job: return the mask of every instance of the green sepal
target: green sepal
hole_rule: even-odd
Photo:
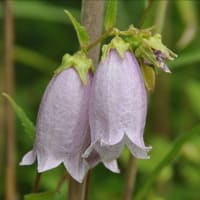
[[[70,68],[74,68],[80,77],[81,80],[83,84],[86,84],[87,82],[87,78],[89,71],[93,72],[94,74],[95,69],[92,60],[86,56],[86,55],[83,51],[79,51],[73,55],[66,54],[63,56],[61,65],[54,73],[56,76],[64,70]]]
[[[131,48],[133,51],[133,52],[141,45],[144,38],[148,38],[151,37],[151,28],[147,29],[138,29],[136,28],[132,25],[130,25],[129,29],[126,31],[122,31],[125,33],[121,33],[126,37],[124,37],[125,41],[126,41],[130,44]]]
[[[135,55],[138,59],[142,59],[141,58],[146,61],[147,61],[153,65],[154,66],[160,68],[160,65],[156,58],[152,49],[146,45],[140,45],[135,51]]]
[[[152,92],[153,91],[155,87],[155,83],[156,79],[155,70],[154,71],[153,67],[145,65],[143,62],[140,62],[141,71],[143,76],[144,81],[146,88],[149,92]]]
[[[15,101],[6,93],[2,93],[2,94],[9,102],[16,114],[22,124],[23,127],[25,132],[29,135],[31,140],[33,140],[35,133],[35,127],[32,121],[28,118],[26,114],[20,106],[15,103]]]
[[[156,35],[145,38],[143,38],[139,46],[135,50],[135,55],[138,59],[142,59],[153,65],[155,67],[156,67],[160,68],[161,66],[160,62],[158,61],[154,52],[154,50],[160,51],[165,59],[166,60],[173,60],[177,55],[169,49],[162,43],[160,34],[156,34]]]
[[[104,23],[104,26],[106,31],[110,30],[115,24],[117,12],[117,0],[108,0],[106,1],[107,5],[106,12]]]
[[[64,11],[67,15],[71,21],[76,31],[79,42],[81,47],[84,48],[86,47],[89,41],[89,37],[85,28],[82,26],[81,25],[76,19],[68,10],[64,10]]]
[[[105,60],[107,57],[111,49],[115,49],[118,53],[121,58],[124,58],[125,52],[129,50],[131,50],[129,43],[125,42],[121,37],[117,36],[115,36],[111,41],[109,44],[103,46],[102,49],[102,60]]]
[[[177,55],[169,49],[162,43],[161,36],[160,34],[155,34],[155,35],[151,37],[148,39],[144,39],[143,42],[149,47],[153,49],[161,51],[165,56],[168,60],[175,60],[173,59],[177,57]]]

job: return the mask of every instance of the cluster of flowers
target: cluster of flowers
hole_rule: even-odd
[[[82,182],[85,175],[89,169],[95,166],[102,161],[105,167],[114,172],[119,172],[116,159],[119,157],[124,145],[127,145],[132,154],[138,158],[148,159],[148,151],[152,148],[144,146],[143,135],[147,111],[147,94],[139,63],[143,63],[149,67],[155,64],[152,60],[166,71],[170,70],[163,64],[168,54],[158,48],[150,48],[146,43],[151,41],[149,40],[142,42],[134,52],[138,58],[134,57],[133,50],[129,43],[117,35],[109,44],[103,47],[102,59],[95,73],[91,61],[84,52],[80,51],[72,56],[66,54],[63,58],[61,67],[56,72],[54,76],[48,85],[41,102],[37,118],[35,143],[32,151],[28,152],[22,159],[21,165],[31,165],[37,157],[38,165],[38,172],[42,172],[54,168],[60,164],[63,163],[71,176],[77,181]],[[148,57],[149,53],[145,54],[145,47],[153,56]]]

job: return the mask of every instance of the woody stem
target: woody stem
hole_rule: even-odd
[[[92,44],[87,48],[91,49],[88,56],[92,59],[95,66],[97,65],[99,59],[100,47],[100,43],[95,39],[100,37],[102,32],[103,17],[104,9],[104,0],[99,1],[83,0],[82,0],[81,21],[83,26],[85,27],[88,34],[90,38],[90,43],[91,41],[97,41]],[[70,177],[68,193],[68,200],[87,200],[88,196],[89,186],[89,176],[88,174],[82,184],[80,184]]]

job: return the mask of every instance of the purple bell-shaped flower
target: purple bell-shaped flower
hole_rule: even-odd
[[[147,95],[140,69],[137,61],[133,54],[128,50],[125,51],[123,58],[116,49],[111,49],[108,53],[107,57],[102,61],[98,67],[93,80],[90,99],[89,114],[89,120],[91,132],[91,145],[86,151],[83,156],[86,157],[90,155],[94,151],[98,152],[103,161],[110,161],[118,158],[125,144],[127,145],[133,155],[138,158],[142,158],[146,159],[149,158],[147,153],[152,147],[145,147],[143,139],[143,134],[146,120],[147,108]]]
[[[48,86],[45,92],[41,102],[37,118],[35,143],[32,151],[28,152],[22,159],[21,165],[31,165],[37,158],[38,164],[38,172],[42,172],[56,167],[60,164],[63,163],[71,176],[81,183],[89,168],[93,167],[100,161],[100,157],[97,152],[94,151],[87,159],[82,158],[82,155],[86,149],[90,144],[89,124],[88,111],[90,91],[92,78],[90,73],[87,74],[84,80],[87,80],[84,85],[79,75],[74,68],[67,68],[53,77]],[[118,171],[118,169],[116,161],[106,162],[104,165],[112,171]]]

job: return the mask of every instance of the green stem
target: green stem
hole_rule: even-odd
[[[14,113],[12,108],[8,101],[6,101],[4,107],[4,112],[5,118],[4,122],[5,124],[5,134],[6,132],[5,139],[5,157],[6,155],[5,162],[5,200],[12,200],[16,199],[16,145],[15,124]],[[5,92],[10,94],[12,96],[14,95],[15,85],[14,76],[15,74],[13,58],[14,35],[14,24],[12,6],[13,1],[5,0],[4,3],[4,48],[5,46],[4,53],[4,88]]]
[[[96,1],[86,0],[82,0],[81,21],[82,25],[85,27],[91,41],[95,41],[102,33],[103,18],[104,8],[104,0]],[[71,176],[69,179],[68,200],[84,200],[87,198],[88,186],[89,177],[87,174],[82,184],[77,183]],[[97,65],[99,59],[100,47],[99,40],[96,44],[91,46],[94,47],[95,45],[95,48],[91,49],[91,50],[88,55],[93,61],[94,65]]]
[[[104,5],[105,1],[103,0],[96,1],[86,0],[82,0],[81,22],[81,24],[85,27],[90,39],[90,42],[94,41],[99,37],[102,35],[103,20],[104,12]],[[98,63],[100,51],[100,43],[96,43],[98,44],[92,49],[90,49],[89,56],[93,61],[94,65],[97,65]]]
[[[144,23],[146,18],[151,10],[152,7],[154,2],[156,1],[154,0],[149,0],[149,2],[148,6],[145,10],[143,14],[139,23],[140,27],[142,27]]]
[[[130,153],[129,158],[128,166],[126,174],[125,187],[123,200],[130,200],[132,199],[132,195],[134,190],[135,183],[135,179],[137,170],[136,160]]]
[[[34,185],[32,191],[34,193],[36,193],[38,190],[39,185],[41,178],[42,173],[37,173],[35,179]]]
[[[163,25],[165,24],[165,18],[168,4],[168,0],[163,0],[158,2],[157,10],[155,18],[155,33],[161,33],[163,29]]]
[[[65,171],[64,174],[60,179],[58,183],[55,191],[58,192],[60,192],[61,188],[63,184],[69,177],[68,173]]]
[[[110,34],[112,30],[111,28],[110,30],[109,30],[103,34],[93,42],[86,47],[87,52],[88,51],[95,47],[96,45],[100,43],[107,38]]]
[[[152,185],[163,168],[174,160],[177,155],[184,144],[196,135],[200,133],[200,124],[199,124],[189,132],[183,135],[178,139],[177,140],[164,158],[160,161],[151,174],[146,180],[140,188],[141,188],[138,193],[136,193],[134,200],[141,200],[145,198],[146,197],[149,190],[149,189]]]
[[[86,182],[85,191],[85,196],[84,194],[85,199],[83,200],[88,200],[89,196],[89,189],[90,181],[91,173],[91,169],[88,173],[87,178],[86,176],[86,180],[85,184]]]

